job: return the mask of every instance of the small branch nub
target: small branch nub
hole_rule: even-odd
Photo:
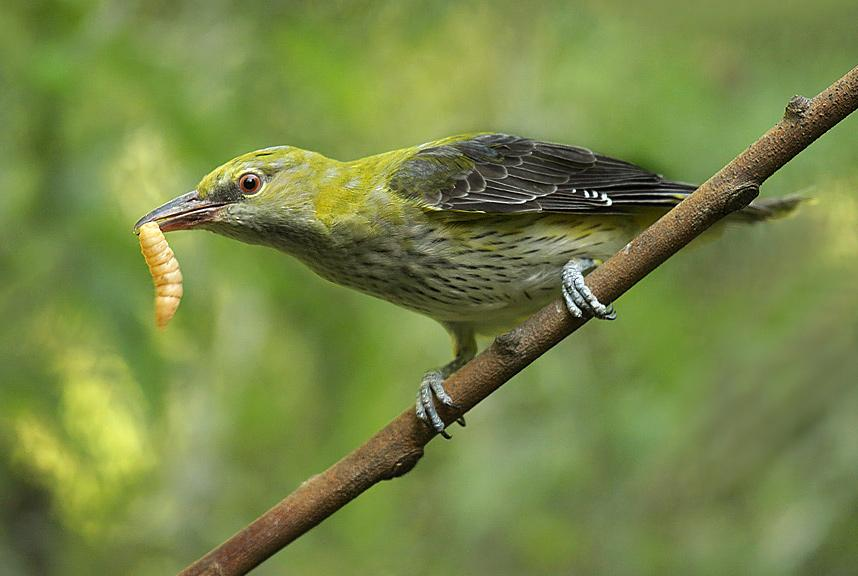
[[[800,95],[796,95],[791,98],[786,107],[785,112],[785,117],[788,119],[796,120],[804,118],[811,105],[811,100],[806,97]]]
[[[494,342],[495,346],[495,350],[503,356],[516,356],[519,352],[519,345],[523,335],[516,329],[500,335],[496,337]]]
[[[748,206],[759,194],[759,184],[749,182],[740,185],[730,192],[726,205],[728,212],[734,212],[742,209]]]
[[[422,457],[425,452],[421,449],[411,451],[397,459],[391,470],[384,474],[383,479],[388,480],[399,477],[407,473],[415,467],[418,462]]]

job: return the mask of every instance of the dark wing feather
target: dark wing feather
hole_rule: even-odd
[[[696,188],[692,185],[668,181],[635,165],[597,154],[585,148],[543,142],[502,134],[486,134],[421,149],[401,165],[391,178],[390,185],[395,192],[408,198],[421,200],[427,207],[436,209],[493,213],[501,212],[628,213],[636,208],[674,205]]]

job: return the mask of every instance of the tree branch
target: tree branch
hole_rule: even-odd
[[[655,268],[721,218],[748,205],[756,196],[762,183],[796,155],[858,107],[858,70],[857,66],[812,100],[799,96],[791,99],[781,120],[758,140],[703,184],[691,195],[588,276],[587,284],[602,302],[613,302]],[[416,418],[413,407],[409,407],[364,444],[323,472],[306,480],[294,492],[224,543],[181,572],[182,576],[244,574],[299,537],[376,483],[402,475],[414,467],[422,455],[424,446],[435,436],[435,432]],[[519,327],[497,338],[494,343],[446,381],[446,387],[460,410],[439,409],[445,422],[451,422],[481,401],[561,340],[587,322],[570,316],[560,299],[539,311]]]

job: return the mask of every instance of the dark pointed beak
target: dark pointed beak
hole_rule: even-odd
[[[157,222],[163,232],[195,228],[201,224],[212,221],[217,213],[226,204],[222,202],[213,202],[200,198],[198,192],[194,190],[176,198],[151,211],[135,223],[133,232],[137,233],[140,226],[149,222]]]

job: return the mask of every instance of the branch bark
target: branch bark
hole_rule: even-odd
[[[796,96],[789,101],[782,119],[759,139],[703,184],[694,193],[633,240],[624,249],[588,275],[587,282],[594,294],[603,302],[613,302],[655,268],[717,221],[731,212],[743,208],[755,198],[762,183],[790,160],[858,107],[858,70],[857,66],[813,99]],[[306,480],[295,491],[238,533],[181,572],[182,576],[244,574],[321,522],[374,484],[406,473],[414,467],[422,455],[424,447],[436,434],[415,417],[413,407],[409,407],[368,441],[323,472]],[[445,422],[451,422],[469,410],[549,349],[586,322],[570,316],[560,299],[541,310],[517,328],[495,339],[492,345],[447,380],[446,387],[460,410],[439,409]]]

